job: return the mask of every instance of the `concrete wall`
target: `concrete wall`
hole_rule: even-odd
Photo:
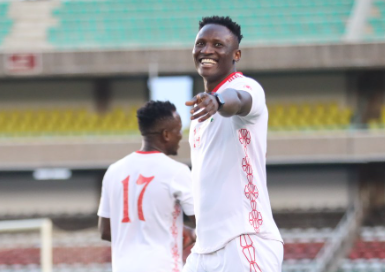
[[[14,81],[0,81],[0,104],[1,108],[33,108],[46,107],[53,108],[59,106],[65,107],[72,106],[84,106],[91,107],[93,95],[93,82],[89,80],[22,80]]]
[[[36,109],[42,107],[52,109],[56,107],[85,107],[91,110],[95,108],[95,99],[94,95],[95,81],[91,79],[72,79],[70,80],[58,79],[50,80],[20,80],[4,81],[0,82],[0,109],[32,108]],[[111,105],[113,107],[117,106],[140,105],[147,100],[146,87],[146,81],[140,77],[135,79],[114,79],[110,81]]]
[[[94,93],[93,93],[95,81],[93,79],[49,80],[27,80],[0,81],[0,106],[7,108],[22,107],[30,107],[83,106],[92,107],[94,103]],[[296,73],[284,74],[279,73],[269,74],[260,74],[252,73],[247,75],[259,81],[265,90],[268,104],[281,103],[318,102],[322,101],[327,102],[336,102],[342,105],[346,104],[347,99],[344,72],[316,72],[309,74]],[[147,83],[146,77],[140,77],[138,78],[132,78],[110,79],[110,97],[112,106],[142,105],[148,98]],[[194,84],[194,93],[204,91],[201,77],[195,77]]]
[[[3,214],[54,213],[86,213],[95,212],[98,205],[100,194],[100,175],[97,173],[74,173],[70,180],[34,180],[31,172],[11,173],[2,172],[0,176],[0,213]]]
[[[71,180],[34,180],[31,172],[15,172],[9,173],[3,171],[0,175],[0,214],[57,213],[91,213],[96,212],[99,202],[101,180],[105,169],[95,171],[74,171]],[[348,206],[350,200],[353,196],[349,187],[351,183],[348,167],[342,166],[338,167],[334,166],[288,167],[276,167],[268,167],[267,173],[269,194],[273,210],[292,209],[300,209],[343,208]]]
[[[147,99],[147,81],[143,78],[137,78],[135,79],[117,79],[111,81],[112,101],[112,106],[121,106],[126,104],[133,105],[140,105],[144,103]]]
[[[343,166],[339,167],[311,166],[313,167],[281,167],[269,168],[267,174],[268,186],[270,198],[272,204],[272,208],[277,210],[286,209],[308,209],[331,208],[343,208],[347,207],[352,196],[349,187],[349,169]]]
[[[40,69],[28,75],[24,72],[19,74],[8,71],[5,64],[9,53],[13,53],[12,51],[0,53],[0,76],[5,78],[16,77],[78,76],[141,75],[147,75],[151,66],[157,65],[159,73],[168,73],[185,74],[196,73],[191,56],[191,48],[179,48],[181,49],[143,50],[133,50],[83,51],[67,52],[52,51],[38,52],[42,64]],[[385,67],[385,45],[383,41],[378,43],[349,43],[312,45],[314,44],[295,45],[255,46],[242,48],[242,59],[239,63],[238,69],[245,72],[256,71],[290,71],[297,70],[308,71],[338,69],[343,69]]]
[[[117,137],[89,137],[37,139],[33,138],[17,138],[7,141],[0,138],[0,170],[22,170],[43,167],[68,167],[74,169],[101,169],[130,153],[139,149],[141,145],[141,138],[129,137],[128,135]],[[346,163],[361,163],[385,161],[385,133],[373,131],[352,132],[347,131],[332,133],[328,132],[310,133],[299,133],[269,134],[268,143],[267,164],[272,165],[288,164],[293,165],[301,164]],[[180,145],[178,155],[175,159],[190,165],[190,147],[185,136]]]
[[[289,73],[269,75],[260,75],[256,74],[251,77],[255,78],[263,87],[266,94],[266,99],[268,104],[282,103],[325,102],[335,102],[345,107],[346,102],[346,80],[344,72],[327,72],[323,73],[320,72],[316,73]]]

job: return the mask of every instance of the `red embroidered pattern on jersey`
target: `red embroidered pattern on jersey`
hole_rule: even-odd
[[[180,257],[178,243],[178,234],[177,219],[181,212],[181,210],[178,204],[175,204],[174,211],[172,214],[173,218],[171,229],[172,236],[174,237],[174,244],[172,247],[172,257],[174,261],[174,266],[172,270],[172,272],[180,272],[179,267],[179,263]]]
[[[248,234],[244,235],[241,235],[240,238],[240,244],[242,248],[242,251],[244,255],[248,261],[250,265],[250,272],[262,272],[262,271],[256,262],[255,257],[255,249],[253,245],[253,242],[251,238]]]
[[[250,132],[246,129],[241,129],[237,132],[239,132],[239,140],[241,144],[242,144],[244,148],[245,156],[242,160],[242,166],[243,170],[246,174],[248,182],[244,189],[245,195],[250,201],[251,208],[251,212],[249,214],[249,221],[252,226],[256,232],[260,232],[260,226],[262,225],[263,221],[261,213],[257,209],[257,203],[256,201],[259,195],[258,187],[253,183],[253,171],[247,151],[247,147],[250,143],[251,139]]]
[[[198,148],[199,147],[201,142],[200,131],[200,127],[196,128],[194,130],[194,137],[193,141],[194,139],[193,146],[194,148]]]

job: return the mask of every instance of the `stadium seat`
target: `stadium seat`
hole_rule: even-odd
[[[372,4],[373,6],[373,11],[367,21],[367,27],[368,25],[367,31],[365,37],[368,40],[384,40],[385,38],[385,2],[381,0],[374,0]]]
[[[369,120],[368,124],[368,128],[373,130],[377,129],[381,129],[385,128],[385,104],[383,107],[382,105],[381,112],[379,118],[375,119],[373,119]]]
[[[268,105],[269,111],[269,129],[274,131],[307,130],[336,129],[346,129],[350,126],[352,115],[352,110],[347,107],[339,107],[334,101],[329,103],[304,103],[280,104]]]
[[[97,229],[94,227],[83,230],[71,231],[64,231],[54,228],[52,240],[53,242],[53,271],[68,272],[88,272],[92,271],[97,272],[104,272],[111,271],[111,251],[109,243],[101,240]],[[39,232],[24,232],[20,233],[0,233],[0,271],[36,272],[41,271],[40,264],[40,236]]]
[[[273,211],[274,218],[279,228],[284,241],[284,252],[285,252],[282,272],[314,271],[315,258],[325,244],[327,240],[331,238],[337,225],[344,215],[344,209],[330,209],[305,210],[299,209],[297,210],[289,210]]]
[[[219,15],[229,15],[241,24],[245,38],[243,44],[254,44],[262,42],[280,43],[285,42],[322,42],[339,41],[344,33],[345,29],[345,23],[350,15],[354,0],[324,1],[320,0],[312,1],[253,1],[249,0],[240,2],[228,1],[220,5],[214,0],[205,1],[201,0],[190,2],[175,2],[167,0],[144,2],[140,1],[112,0],[107,3],[104,1],[93,0],[89,1],[63,1],[60,7],[52,13],[59,20],[59,24],[49,30],[48,41],[58,48],[66,48],[99,47],[105,48],[136,47],[147,48],[151,46],[174,46],[191,47],[195,38],[197,27],[197,22],[204,16],[212,15],[212,9]]]
[[[7,15],[9,8],[9,3],[7,2],[0,2],[0,47],[6,35],[8,35],[11,29],[13,22]]]
[[[376,217],[375,222],[382,225],[372,226],[365,226],[361,228],[360,234],[354,243],[346,258],[341,265],[338,271],[340,272],[361,271],[368,271],[378,272],[385,271],[385,229],[384,220],[379,215],[380,219]],[[365,220],[364,225],[373,222],[369,218],[374,216],[378,217],[377,213],[373,211],[366,216],[369,217]],[[381,211],[380,214],[384,214]]]
[[[127,110],[117,107],[103,114],[92,112],[84,108],[38,109],[24,109],[0,110],[0,136],[57,136],[86,135],[104,135],[108,134],[121,135],[129,133],[137,133],[136,111],[137,107],[132,107]]]

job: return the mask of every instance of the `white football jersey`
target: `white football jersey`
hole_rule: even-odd
[[[145,152],[137,151],[116,162],[109,167],[103,179],[102,194],[98,213],[100,217],[110,218],[111,226],[112,268],[114,272],[147,272],[151,271],[168,272],[180,272],[182,268],[182,250],[183,212],[187,215],[194,215],[191,174],[187,166],[172,159],[160,152]]]
[[[245,91],[252,95],[252,107],[250,113],[246,116],[223,117],[218,113],[200,124],[196,119],[191,124],[189,139],[191,150],[194,201],[195,207],[197,241],[192,251],[200,254],[209,253],[224,247],[227,242],[242,234],[255,233],[262,238],[283,241],[273,218],[266,182],[266,159],[268,115],[263,88],[254,80],[244,76],[239,71],[230,75],[212,91],[219,93],[228,88]]]

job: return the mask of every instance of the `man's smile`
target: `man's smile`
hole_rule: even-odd
[[[217,61],[212,59],[206,58],[204,58],[200,60],[201,65],[204,67],[212,67],[217,64]]]

